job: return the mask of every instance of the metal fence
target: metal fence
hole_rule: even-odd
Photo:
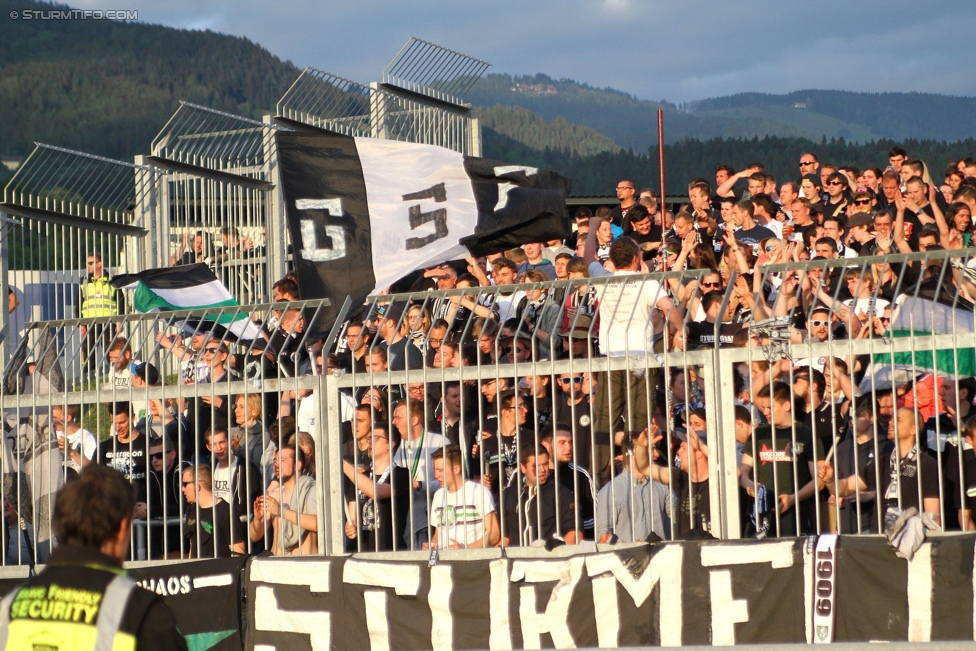
[[[319,551],[317,536],[329,503],[316,491],[314,477],[323,475],[327,457],[316,454],[318,412],[319,350],[304,334],[322,312],[322,300],[159,315],[134,315],[28,324],[28,335],[5,371],[1,389],[4,420],[2,495],[5,507],[2,554],[5,565],[43,562],[51,546],[54,496],[59,488],[90,463],[106,463],[125,473],[136,487],[137,510],[134,516],[131,556],[132,560],[218,556],[281,549],[307,554]],[[95,351],[93,381],[78,385],[66,381],[66,370],[73,363],[76,332],[81,325],[111,332],[111,345]],[[308,515],[291,522],[272,516],[266,505],[286,503]],[[299,474],[279,469],[279,457],[289,455]],[[210,508],[218,496],[226,505]],[[295,423],[302,423],[302,434],[297,433]]]
[[[276,187],[277,175],[274,135],[281,127],[184,102],[155,138],[149,162],[170,172],[160,197],[163,219],[156,237],[155,265],[203,262],[211,266],[241,304],[260,303],[271,299],[271,284],[284,275],[289,239]]]
[[[146,264],[142,243],[155,209],[152,192],[162,173],[147,166],[121,162],[39,143],[5,188],[0,214],[4,221],[0,233],[0,282],[7,284],[9,304],[0,321],[8,330],[3,343],[8,356],[15,348],[26,323],[35,320],[60,319],[82,316],[79,285],[100,266],[106,273],[143,268]]]
[[[227,481],[222,461],[234,458],[247,495],[235,492],[227,531],[250,552],[305,540],[296,553],[333,553],[463,546],[528,545],[686,538],[708,534],[721,538],[792,536],[835,530],[845,534],[883,531],[912,505],[945,530],[972,529],[971,495],[976,476],[972,446],[976,420],[969,415],[976,392],[975,276],[966,252],[932,251],[879,257],[792,262],[733,260],[721,270],[620,274],[566,281],[521,284],[459,288],[371,298],[343,328],[335,350],[305,336],[321,311],[318,301],[30,324],[25,342],[5,372],[1,395],[5,423],[4,498],[8,503],[4,559],[24,562],[23,547],[44,558],[54,492],[88,458],[125,467],[122,458],[198,464],[219,482]],[[146,500],[133,545],[132,558],[188,554],[191,539],[203,545],[202,509],[186,502],[165,470],[147,470],[139,487]],[[113,342],[92,361],[98,382],[70,383],[81,325],[111,333]],[[265,507],[288,477],[315,499],[264,526]],[[274,463],[279,451],[317,479],[314,487]],[[229,429],[217,452],[205,432]],[[31,526],[26,538],[17,533],[18,517]],[[205,553],[230,553],[222,542]],[[179,343],[161,337],[184,334]]]
[[[379,138],[435,145],[476,156],[481,155],[478,119],[470,117],[470,106],[430,102],[421,96],[398,94],[397,87],[373,83],[368,86],[308,66],[279,101],[277,109],[278,116],[312,126],[353,136]]]

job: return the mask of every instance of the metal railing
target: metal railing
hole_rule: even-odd
[[[422,96],[405,96],[397,94],[396,89],[377,84],[365,85],[308,66],[278,102],[277,111],[279,117],[309,125],[317,128],[357,137],[371,137],[435,145],[472,155],[480,155],[480,140],[478,136],[478,120],[469,116],[469,109],[428,101]]]
[[[383,72],[383,82],[416,93],[425,95],[441,101],[460,105],[464,96],[491,65],[487,62],[421,39],[411,36]]]
[[[137,503],[130,556],[134,560],[220,556],[272,549],[301,554],[317,553],[324,512],[316,507],[329,505],[315,490],[314,476],[323,476],[326,458],[315,454],[322,432],[317,430],[320,374],[318,348],[306,335],[306,324],[313,324],[324,308],[323,300],[231,308],[29,323],[28,334],[5,369],[0,393],[4,419],[2,497],[7,507],[0,557],[6,565],[45,560],[53,539],[51,521],[55,492],[89,463],[106,463],[125,473],[135,485]],[[91,370],[77,374],[79,326],[108,332],[109,346],[93,350]],[[270,505],[284,504],[310,517],[291,522],[278,516]],[[280,456],[290,456],[293,470],[279,469]],[[210,501],[220,497],[228,504],[212,510]]]
[[[6,369],[0,394],[5,423],[4,498],[18,508],[8,509],[4,558],[23,563],[23,539],[9,526],[24,517],[34,558],[42,558],[49,540],[52,495],[91,451],[91,433],[103,455],[127,451],[151,458],[157,430],[170,437],[174,461],[201,463],[222,479],[223,468],[204,436],[210,424],[224,425],[252,493],[236,502],[236,518],[247,521],[245,552],[271,547],[276,539],[254,524],[258,497],[275,498],[274,453],[314,455],[315,482],[315,544],[297,548],[301,554],[417,549],[435,541],[440,547],[539,545],[713,536],[727,538],[882,532],[901,511],[914,505],[948,530],[973,529],[967,488],[976,480],[970,453],[976,422],[969,414],[976,392],[976,333],[966,252],[931,251],[874,257],[682,271],[451,289],[370,298],[355,318],[343,322],[335,350],[305,336],[321,307],[316,301],[30,324],[29,336]],[[200,508],[152,492],[174,488],[172,481],[146,482],[145,536],[135,538],[132,558],[188,555],[187,540],[203,544]],[[125,337],[128,349],[110,345],[96,354],[94,378],[77,374],[80,325]],[[228,382],[205,382],[221,344],[220,363],[229,367]],[[265,336],[240,340],[231,333],[264,324]],[[156,336],[177,331],[187,336],[184,349]],[[312,526],[286,510],[299,538]],[[270,429],[300,436],[270,445]],[[123,434],[141,422],[143,437]],[[243,405],[243,423],[227,409]]]

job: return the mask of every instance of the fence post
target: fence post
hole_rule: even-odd
[[[283,278],[287,270],[287,252],[286,239],[287,229],[284,204],[282,200],[281,187],[273,129],[269,129],[263,140],[265,150],[264,155],[265,177],[273,185],[266,193],[267,210],[266,225],[266,261],[268,277],[264,284],[267,300],[272,300],[271,285],[278,279]],[[273,116],[265,116],[263,120],[269,127],[273,126]]]
[[[732,349],[719,350],[716,355],[717,364],[713,366],[715,375],[713,379],[717,401],[716,408],[712,413],[718,418],[715,424],[715,440],[718,446],[713,454],[715,463],[710,463],[710,496],[712,511],[713,534],[724,540],[741,538],[739,494],[738,461],[735,438],[735,383],[733,374],[737,372],[730,354]],[[707,383],[711,369],[706,367],[705,379]],[[715,529],[716,522],[719,526],[717,533]],[[715,418],[709,418],[710,425]],[[709,430],[709,438],[713,434]]]
[[[0,210],[0,286],[3,290],[3,296],[6,301],[10,290],[9,281],[9,247],[7,243],[7,235],[11,226],[7,223],[8,215]],[[10,332],[11,322],[9,311],[6,307],[8,303],[4,303],[4,309],[0,309],[0,332],[3,336],[0,340],[0,359],[5,365],[14,351],[9,347]]]
[[[321,457],[317,471],[323,473],[318,475],[322,479],[319,483],[319,519],[320,532],[324,533],[327,525],[326,546],[320,545],[320,551],[324,550],[326,555],[340,555],[344,553],[344,535],[345,507],[342,494],[341,421],[341,401],[337,379],[329,373],[323,373],[320,377],[319,391],[321,398],[319,406],[322,426],[316,428],[319,432]]]

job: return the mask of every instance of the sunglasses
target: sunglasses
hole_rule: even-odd
[[[813,327],[824,327],[828,326],[830,322],[829,321],[817,320],[811,320],[810,323]]]
[[[838,181],[831,181],[826,184],[829,186],[838,186],[843,185],[843,183]]]
[[[193,485],[197,482],[191,481],[186,481],[182,482],[182,484],[184,487],[189,485]]]
[[[722,286],[720,282],[704,282],[700,284],[703,287],[713,287],[717,288]],[[766,251],[770,250],[768,247]]]
[[[765,249],[766,252],[770,252],[776,250],[778,247],[771,245],[770,246],[766,246]]]
[[[871,204],[871,200],[869,199],[859,199],[854,201],[855,205],[869,205]]]
[[[150,455],[150,459],[153,460],[160,460],[163,458],[164,454],[161,452],[157,453],[154,453]]]
[[[809,166],[814,164],[814,162],[812,161],[800,161],[799,164],[799,166]]]
[[[562,384],[567,384],[571,382],[574,384],[582,384],[583,376],[575,376],[571,378],[559,378],[559,382]]]

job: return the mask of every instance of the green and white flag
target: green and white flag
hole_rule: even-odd
[[[240,305],[205,263],[153,269],[134,274],[117,275],[112,281],[113,286],[123,289],[134,290],[134,305],[137,312],[144,313],[174,310],[184,310],[215,311],[212,315],[202,315],[201,325],[192,329],[206,331],[212,329],[214,324],[220,324],[239,339],[254,340],[260,333],[260,327],[250,320],[248,313],[238,310],[226,310],[222,313],[216,313],[221,308],[232,308]]]
[[[876,390],[885,390],[912,380],[931,372],[943,378],[956,379],[976,376],[976,316],[971,303],[959,301],[952,305],[925,297],[901,295],[896,300],[887,336],[893,338],[913,337],[917,338],[944,335],[973,335],[973,345],[961,348],[933,348],[931,344],[921,344],[915,349],[910,351],[876,354],[856,392],[858,396],[870,393],[873,385]],[[937,347],[940,341],[936,338]]]

